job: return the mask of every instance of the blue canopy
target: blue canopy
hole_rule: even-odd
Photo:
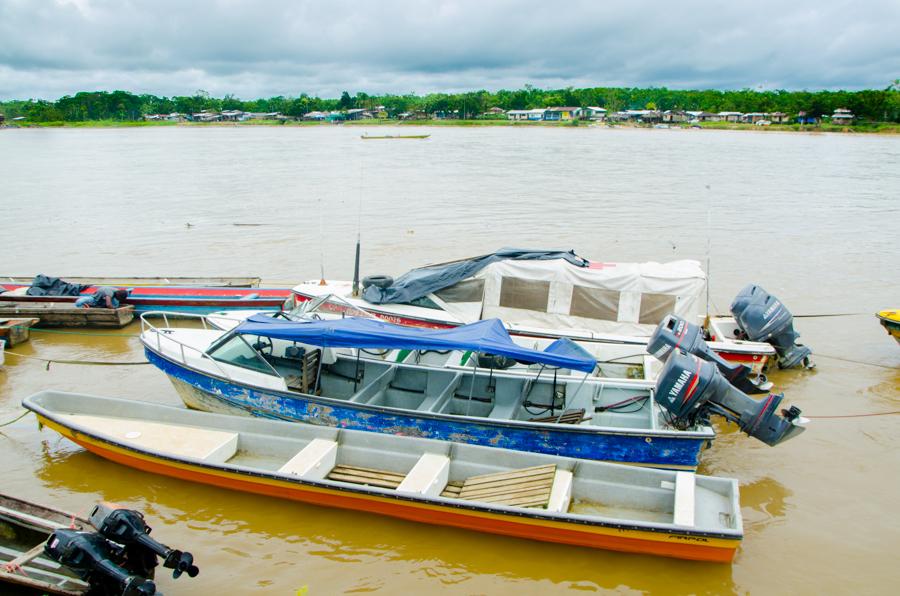
[[[372,349],[449,350],[474,351],[509,357],[521,361],[589,372],[596,366],[596,359],[568,339],[558,340],[544,351],[533,350],[515,344],[500,320],[495,318],[448,329],[427,329],[397,325],[380,320],[350,317],[341,319],[314,321],[288,321],[257,313],[235,328],[235,333],[275,338],[324,347],[366,348]]]

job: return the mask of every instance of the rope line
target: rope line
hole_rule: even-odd
[[[847,362],[856,364],[860,364],[865,365],[882,368],[890,370],[900,370],[900,367],[879,364],[866,361],[857,360],[823,354],[816,352],[813,355],[817,358],[823,357]]]
[[[878,416],[895,415],[900,414],[900,411],[891,411],[887,412],[883,412],[860,414],[834,415],[804,416],[802,417],[813,419],[837,419],[846,418],[867,417]]]
[[[4,354],[16,356],[23,358],[41,361],[46,363],[46,369],[49,370],[51,363],[64,364],[103,366],[120,366],[143,365],[150,364],[149,361],[131,362],[120,362],[100,361],[61,359],[49,359],[21,354],[15,352],[7,351]]]
[[[26,409],[23,413],[14,419],[7,422],[1,423],[0,422],[0,427],[4,427],[12,424],[23,418],[27,415],[31,413],[31,411]]]
[[[124,333],[112,333],[90,332],[64,331],[41,328],[29,327],[28,330],[32,332],[36,332],[65,335],[80,335],[91,336],[114,337],[139,337],[141,334],[133,333],[126,334]]]

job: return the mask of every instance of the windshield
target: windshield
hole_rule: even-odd
[[[326,319],[349,317],[356,317],[372,319],[377,318],[370,313],[351,304],[339,296],[332,294],[328,294],[303,302],[285,314],[287,318],[293,320]]]

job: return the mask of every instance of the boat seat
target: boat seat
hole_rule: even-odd
[[[327,479],[332,480],[379,487],[385,488],[396,489],[404,479],[406,475],[382,470],[345,465],[337,465],[327,474]]]
[[[571,503],[573,484],[573,473],[570,471],[557,469],[555,473],[549,499],[547,504],[546,509],[551,512],[563,513],[567,512]]]
[[[551,415],[531,418],[527,420],[530,422],[552,423],[569,424],[579,424],[584,421],[589,420],[590,416],[585,417],[585,409],[572,410],[567,410],[560,415]]]
[[[441,497],[450,498],[459,498],[459,494],[461,490],[464,483],[461,481],[449,481],[440,494]]]
[[[437,496],[441,494],[448,481],[450,465],[450,458],[444,455],[431,453],[423,454],[415,465],[406,476],[397,488],[398,491],[415,493],[427,496]]]
[[[324,479],[334,468],[336,461],[338,442],[330,440],[315,438],[278,470],[280,473],[298,476],[305,479],[318,480]]]
[[[457,498],[499,505],[540,508],[547,506],[551,496],[552,489],[556,475],[556,464],[548,464],[513,471],[473,476],[466,479]]]
[[[154,453],[168,454],[200,460],[211,463],[224,463],[236,454],[239,437],[238,433],[178,425],[117,418],[76,414],[58,416],[76,428],[83,428],[114,440]]]
[[[397,367],[393,366],[383,372],[373,380],[364,385],[355,393],[348,398],[349,402],[366,404],[385,392],[396,375],[397,371]]]
[[[695,523],[695,474],[690,472],[676,472],[674,501],[673,512],[673,523],[677,525],[694,527]]]

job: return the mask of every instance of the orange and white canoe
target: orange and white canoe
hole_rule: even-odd
[[[232,489],[315,504],[380,514],[413,521],[571,545],[724,563],[731,561],[743,535],[737,480],[659,470],[426,439],[198,412],[150,403],[45,390],[23,400],[23,406],[35,412],[40,422],[99,456],[141,470]]]

